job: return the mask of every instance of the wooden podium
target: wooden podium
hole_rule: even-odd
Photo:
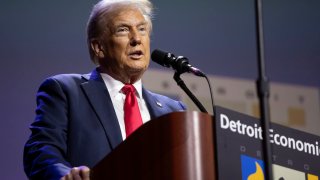
[[[216,175],[214,161],[213,132],[212,127],[213,117],[207,114],[196,112],[175,112],[160,117],[156,119],[152,120],[145,124],[132,134],[113,151],[97,164],[91,171],[91,179],[96,180],[112,179],[113,180],[128,180],[132,179],[145,180],[214,180]]]

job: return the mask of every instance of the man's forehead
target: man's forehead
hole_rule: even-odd
[[[141,26],[149,24],[147,22],[147,21],[144,20],[135,22],[127,21],[122,21],[118,20],[120,21],[116,21],[111,24],[114,26]]]

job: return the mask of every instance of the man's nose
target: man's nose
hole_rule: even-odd
[[[135,46],[139,44],[141,44],[141,34],[138,34],[140,33],[136,30],[132,30],[131,33],[130,44],[131,46]]]

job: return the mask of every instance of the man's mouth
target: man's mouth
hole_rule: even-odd
[[[143,56],[143,52],[139,50],[135,50],[137,51],[133,51],[129,53],[129,57],[133,59],[139,59]]]

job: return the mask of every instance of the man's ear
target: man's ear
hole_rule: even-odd
[[[103,46],[100,44],[99,40],[95,39],[92,39],[90,45],[91,45],[91,49],[92,49],[96,56],[96,57],[100,58],[104,58],[105,57],[104,52]]]

